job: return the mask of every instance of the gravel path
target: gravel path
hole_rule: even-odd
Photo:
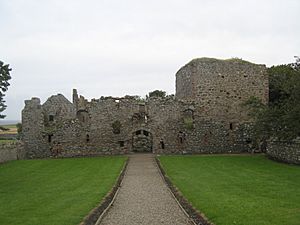
[[[162,224],[175,225],[190,225],[189,219],[187,217],[180,208],[172,196],[160,175],[153,155],[149,154],[136,154],[130,156],[127,170],[123,179],[122,185],[116,198],[112,206],[101,221],[100,225],[158,225]]]

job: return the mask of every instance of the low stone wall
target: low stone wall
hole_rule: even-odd
[[[296,139],[298,140],[290,141],[291,142],[283,141],[271,141],[268,143],[267,154],[269,157],[275,160],[288,163],[296,164],[300,165],[300,139]]]
[[[18,141],[13,142],[1,143],[0,144],[0,163],[13,160],[24,159],[25,157],[25,153],[23,147],[23,143]]]

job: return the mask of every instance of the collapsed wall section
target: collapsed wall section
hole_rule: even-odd
[[[174,98],[151,98],[147,101],[141,101],[131,97],[117,98],[108,97],[89,102],[84,112],[89,120],[82,120],[77,117],[77,119],[65,124],[54,134],[53,138],[54,142],[59,142],[56,153],[60,156],[89,155],[116,154],[124,154],[132,152],[149,152],[160,153],[165,152],[176,153],[180,153],[181,145],[178,138],[182,125],[182,103],[174,100]]]
[[[76,114],[76,110],[74,106],[66,97],[61,94],[50,96],[47,100],[42,106],[43,112],[45,117],[45,121],[48,123],[55,122],[62,122],[62,121],[71,119],[75,118]]]
[[[124,154],[132,151],[133,145],[133,133],[140,130],[147,130],[145,118],[147,111],[145,105],[134,98],[130,97],[120,98],[106,97],[108,98],[94,99],[91,101],[86,101],[82,95],[76,104],[77,111],[76,116],[72,119],[63,119],[62,123],[54,123],[52,129],[51,139],[48,144],[50,149],[51,155],[55,157],[66,157],[92,155],[115,154]],[[47,129],[51,128],[48,123],[44,128]],[[44,113],[49,113],[46,109]]]

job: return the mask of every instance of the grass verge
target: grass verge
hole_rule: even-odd
[[[299,225],[300,217],[300,167],[278,163],[267,159],[262,156],[219,156],[163,156],[159,158],[164,169],[172,181],[192,204],[196,208],[206,215],[210,221],[218,225],[230,225],[234,224],[245,225],[280,225],[284,224],[295,225]]]
[[[13,161],[0,165],[0,218],[1,224],[12,225],[24,224],[25,225],[51,225],[66,225],[79,224],[83,219],[92,209],[98,205],[101,200],[113,186],[126,160],[126,157],[96,157],[94,158],[60,159],[44,160],[35,160]]]
[[[0,139],[0,145],[2,143],[6,143],[4,144],[9,143],[13,143],[18,141],[15,140],[6,140],[2,139],[4,140]]]

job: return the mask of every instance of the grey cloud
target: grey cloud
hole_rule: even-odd
[[[0,59],[13,67],[11,86],[6,97],[8,108],[5,112],[8,119],[19,119],[24,100],[38,95],[44,101],[52,94],[61,93],[70,99],[72,88],[77,87],[80,93],[89,98],[99,97],[103,95],[121,96],[127,94],[143,95],[154,89],[163,89],[170,93],[175,91],[175,74],[178,69],[193,58],[202,56],[222,58],[239,57],[257,63],[263,63],[268,65],[288,63],[294,60],[293,56],[299,54],[300,46],[300,32],[298,28],[300,2],[296,0],[268,0],[264,1],[252,0],[247,1],[231,0],[226,1],[216,0],[170,0],[158,1],[128,0],[124,1],[108,0],[51,0],[1,0],[0,5]]]

